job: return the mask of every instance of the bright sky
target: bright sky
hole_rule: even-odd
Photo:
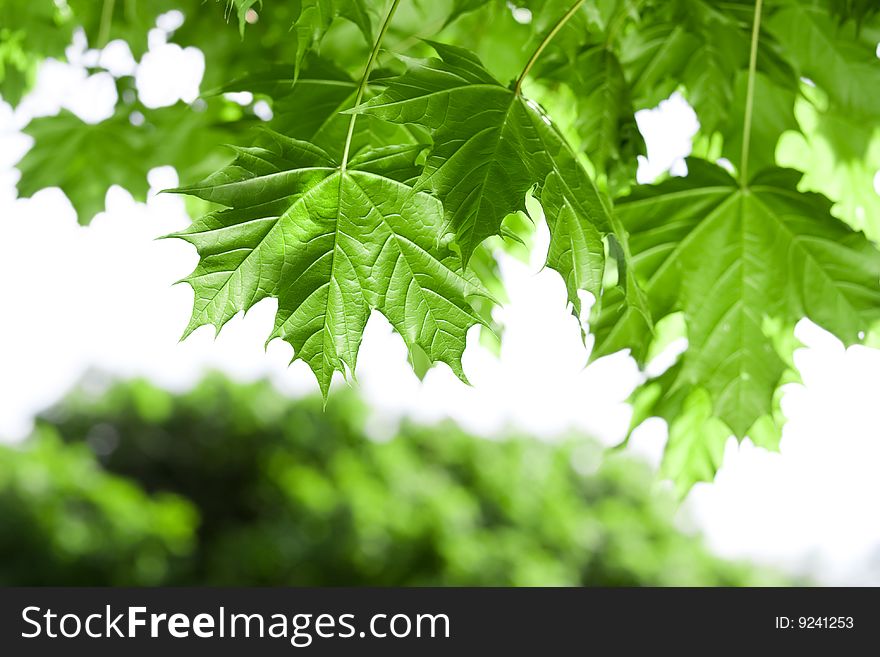
[[[154,239],[189,223],[180,198],[152,193],[146,204],[135,203],[123,188],[109,190],[106,210],[87,227],[79,226],[72,208],[60,189],[43,190],[30,199],[16,199],[14,164],[30,144],[20,130],[32,116],[56,113],[62,106],[93,123],[109,116],[116,98],[112,75],[136,74],[139,95],[150,107],[195,98],[205,63],[199,51],[166,44],[162,30],[153,31],[150,51],[138,66],[124,42],[110,43],[102,53],[87,50],[79,38],[69,52],[74,65],[48,61],[42,68],[36,90],[14,111],[0,100],[0,278],[6,315],[0,325],[0,437],[16,441],[28,434],[34,414],[60,399],[90,368],[121,376],[145,376],[170,389],[185,389],[207,369],[217,368],[240,380],[268,376],[291,395],[317,391],[313,376],[301,362],[288,367],[292,348],[279,341],[262,346],[271,329],[275,301],[267,300],[230,322],[215,341],[210,328],[201,328],[183,343],[178,341],[189,315],[193,295],[187,286],[171,284],[191,271],[197,260],[194,249],[181,241]],[[835,338],[804,321],[797,333],[806,346],[795,357],[805,384],[788,387],[782,406],[788,418],[779,455],[731,440],[715,484],[697,485],[682,507],[681,523],[704,531],[715,551],[727,556],[748,557],[841,584],[880,584],[880,477],[876,475],[880,458],[880,352],[862,347],[844,348]],[[507,330],[500,359],[482,349],[474,333],[463,362],[473,387],[465,387],[445,367],[433,369],[422,383],[410,371],[403,344],[380,315],[368,324],[358,369],[359,389],[375,409],[375,432],[388,432],[403,413],[426,421],[450,416],[472,430],[495,433],[511,425],[549,438],[572,427],[588,431],[610,446],[621,439],[630,415],[625,400],[641,376],[632,359],[621,353],[587,366],[577,320],[566,310],[564,285],[555,273],[541,270],[547,238],[545,228],[529,265],[506,257],[501,264],[511,300],[501,312]],[[649,181],[667,169],[682,175],[697,119],[682,98],[677,95],[637,117],[650,154],[640,165],[639,180]],[[665,440],[665,424],[657,419],[636,433],[629,448],[656,464]],[[149,174],[153,191],[177,184],[174,169],[162,168]],[[110,71],[89,76],[83,66],[97,63]]]

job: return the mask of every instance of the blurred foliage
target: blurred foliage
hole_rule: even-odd
[[[199,517],[194,506],[179,497],[167,493],[150,497],[135,482],[104,472],[86,445],[65,445],[53,428],[43,425],[22,448],[0,447],[0,563],[0,581],[4,584],[51,585],[130,584],[157,584],[173,578],[176,565],[194,548],[193,528]]]
[[[138,97],[133,75],[123,75],[117,79],[118,100],[112,117],[94,126],[67,112],[34,120],[26,129],[36,143],[17,166],[22,174],[18,187],[23,197],[49,186],[59,186],[69,198],[83,224],[104,208],[106,190],[113,184],[121,185],[140,201],[146,199],[146,174],[153,166],[174,165],[182,182],[198,181],[233,157],[227,145],[241,142],[243,131],[260,122],[254,112],[254,102],[270,101],[276,114],[288,119],[271,123],[274,130],[289,130],[292,115],[300,120],[324,108],[302,107],[289,95],[281,99],[261,88],[258,81],[283,69],[292,80],[309,52],[318,64],[311,69],[325,74],[330,61],[339,75],[360,76],[371,44],[365,38],[367,24],[338,18],[309,35],[290,27],[304,15],[304,2],[229,2],[222,0],[0,0],[0,99],[15,106],[35,82],[38,64],[48,57],[63,59],[76,29],[83,30],[87,47],[95,52],[115,40],[124,40],[139,62],[148,50],[149,37],[185,47],[197,47],[205,56],[206,68],[200,87],[204,96],[193,103],[178,102],[168,107],[146,107]],[[421,57],[432,51],[421,39],[442,36],[453,42],[467,42],[504,79],[513,79],[534,38],[533,29],[517,23],[503,3],[495,3],[446,25],[451,1],[423,0],[404,3],[386,40],[390,51]],[[158,18],[172,11],[181,12],[184,23],[168,33],[156,28]],[[237,88],[255,92],[256,98],[242,106],[219,93]],[[245,31],[238,31],[240,7],[257,12]],[[386,57],[384,72],[403,69],[398,60]],[[88,72],[102,70],[100,59]]]
[[[40,418],[35,434],[21,446],[4,448],[0,464],[0,584],[432,585],[740,585],[781,583],[779,577],[711,556],[698,538],[679,531],[671,521],[675,502],[661,491],[645,465],[620,456],[603,458],[599,445],[578,437],[553,445],[524,436],[490,440],[473,437],[454,425],[379,427],[353,395],[331,397],[325,413],[319,398],[290,401],[265,382],[239,386],[213,376],[179,397],[141,381],[114,385],[100,395],[84,387]],[[370,440],[371,433],[394,434],[392,440]]]
[[[46,57],[61,57],[71,40],[74,26],[68,12],[63,11],[58,3],[41,0],[1,0],[0,5],[0,97],[15,106],[33,84],[39,63]]]

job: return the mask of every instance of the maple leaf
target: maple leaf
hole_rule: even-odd
[[[724,169],[700,160],[689,159],[687,178],[673,179],[659,185],[640,187],[617,204],[617,211],[630,236],[634,270],[645,291],[653,317],[660,318],[679,311],[684,313],[688,343],[681,370],[672,387],[705,387],[711,396],[713,412],[740,438],[762,417],[772,412],[772,399],[787,364],[774,346],[774,333],[806,316],[850,345],[880,317],[880,253],[866,237],[830,215],[831,202],[817,194],[797,192],[800,173],[773,167],[754,176],[747,186],[740,186]],[[652,338],[636,317],[609,298],[593,323],[599,354],[630,346],[635,357],[644,363]]]
[[[409,147],[378,149],[353,158],[347,167],[311,143],[264,131],[256,146],[238,149],[235,162],[198,185],[172,190],[226,206],[195,221],[189,229],[173,235],[194,244],[202,260],[186,280],[195,292],[194,312],[184,335],[206,323],[219,328],[235,315],[267,297],[278,298],[278,310],[270,340],[279,336],[294,347],[294,359],[303,359],[314,372],[325,397],[334,372],[354,373],[361,339],[371,308],[383,313],[411,350],[421,349],[431,362],[446,362],[460,378],[465,379],[461,363],[468,328],[482,322],[466,298],[486,294],[474,280],[462,274],[452,253],[441,246],[443,214],[439,201],[390,177],[413,154]]]
[[[796,105],[795,110],[800,130],[784,134],[777,155],[780,165],[796,168],[804,172],[801,188],[822,193],[837,201],[831,212],[858,230],[862,230],[874,241],[880,240],[880,196],[875,189],[875,177],[880,169],[880,124],[874,124],[850,115],[832,111],[820,112],[814,103],[801,99]]]
[[[392,80],[381,94],[356,110],[394,122],[419,125],[431,130],[434,142],[416,188],[428,190],[442,201],[465,261],[485,238],[500,233],[503,219],[511,213],[525,210],[526,193],[537,186],[536,195],[541,202],[552,235],[548,264],[564,277],[573,309],[580,311],[579,289],[600,295],[605,264],[603,236],[612,232],[608,210],[596,187],[555,125],[536,103],[495,80],[475,55],[461,48],[431,42],[441,59],[414,62],[402,76]]]
[[[87,124],[65,109],[56,116],[36,118],[27,126],[26,131],[34,140],[34,145],[17,165],[22,175],[16,186],[21,197],[31,196],[44,187],[57,186],[64,191],[77,213],[80,223],[86,223],[103,210],[107,190],[113,184],[122,185],[136,198],[144,199],[148,190],[147,176],[150,166],[143,161],[148,147],[142,131],[135,129],[125,115],[119,114],[97,124]],[[51,169],[51,161],[65,161],[63,174],[59,175]]]
[[[298,14],[294,19],[293,28],[297,46],[295,61],[296,72],[298,72],[307,54],[318,48],[334,21],[341,17],[353,22],[361,31],[367,43],[372,44],[373,39],[371,18],[368,3],[364,0],[301,0]]]
[[[864,89],[877,89],[880,84],[880,64],[876,55],[877,38],[861,32],[853,21],[839,26],[828,13],[827,9],[817,4],[792,0],[780,0],[780,8],[767,19],[768,29],[781,44],[799,74],[806,77],[825,91],[831,99],[832,105],[840,108],[849,116],[880,123],[880,94],[864,93]]]
[[[603,44],[590,47],[580,53],[572,63],[561,66],[550,66],[546,77],[563,82],[572,90],[577,108],[576,128],[581,139],[581,145],[589,158],[599,172],[614,172],[621,167],[629,180],[634,174],[637,155],[646,153],[644,141],[636,125],[630,93],[623,68],[616,54]]]
[[[0,4],[0,79],[0,98],[13,106],[17,105],[35,77],[38,64],[46,57],[60,57],[69,43],[75,26],[57,4],[43,0],[6,0]]]
[[[656,379],[637,389],[631,400],[634,408],[632,427],[651,416],[664,418],[668,424],[668,435],[661,465],[661,474],[672,480],[679,495],[683,495],[697,482],[712,481],[723,460],[725,446],[730,436],[730,429],[715,415],[711,396],[705,388],[675,385],[682,369],[679,363]]]
[[[350,123],[350,116],[344,113],[354,104],[358,91],[358,82],[331,62],[316,56],[310,56],[297,76],[287,65],[277,65],[258,70],[224,85],[219,91],[226,92],[246,91],[267,96],[272,99],[273,116],[268,124],[272,130],[291,137],[309,141],[337,157],[341,157]],[[353,155],[376,144],[411,144],[414,150],[423,150],[431,140],[425,131],[414,130],[412,126],[395,125],[368,115],[358,117],[351,137],[350,148]],[[369,80],[364,90],[364,98],[372,98],[385,87],[381,80]],[[417,177],[421,171],[420,167],[411,172],[412,177]]]
[[[27,197],[46,187],[59,186],[75,208],[80,223],[86,224],[103,209],[107,191],[111,185],[120,185],[129,191],[136,200],[145,201],[148,190],[147,174],[153,167],[173,165],[183,179],[201,176],[229,160],[221,147],[245,121],[227,120],[226,113],[228,103],[222,99],[214,99],[198,112],[181,103],[160,109],[137,108],[141,124],[135,125],[131,119],[134,112],[129,108],[120,108],[111,118],[91,125],[65,110],[54,116],[40,117],[31,121],[24,131],[34,139],[34,144],[16,166],[22,174],[17,186],[20,196]],[[51,164],[62,160],[66,164],[60,174]]]
[[[294,70],[297,75],[308,53],[318,49],[325,36],[336,19],[342,18],[356,25],[363,35],[366,42],[371,45],[374,39],[373,30],[373,9],[369,0],[298,0],[293,6],[293,19],[290,35],[295,45]],[[240,32],[243,37],[250,12],[262,7],[262,0],[227,0],[228,9],[236,11]]]

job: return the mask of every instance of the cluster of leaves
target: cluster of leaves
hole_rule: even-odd
[[[627,348],[642,366],[674,337],[687,337],[688,347],[673,367],[636,390],[633,427],[648,416],[661,416],[671,424],[664,469],[683,489],[713,476],[730,433],[773,449],[780,438],[779,386],[792,378],[793,325],[806,316],[849,344],[865,337],[880,315],[880,253],[870,240],[880,238],[880,200],[872,187],[880,153],[879,59],[880,15],[871,2],[826,0],[454,0],[448,3],[413,0],[231,0],[227,3],[149,2],[152,13],[181,8],[186,22],[168,38],[203,49],[207,64],[201,116],[176,132],[142,108],[145,126],[128,126],[129,105],[109,122],[74,130],[66,116],[41,119],[30,128],[38,143],[21,164],[23,193],[57,181],[86,216],[100,206],[106,186],[117,181],[143,192],[145,167],[172,163],[191,181],[187,166],[211,161],[221,139],[235,144],[233,160],[200,182],[178,189],[212,206],[178,237],[196,246],[201,262],[187,280],[196,292],[189,332],[206,323],[218,328],[265,297],[279,300],[274,331],[313,369],[325,396],[335,372],[353,373],[366,320],[373,309],[384,314],[405,341],[415,366],[444,362],[464,380],[461,358],[471,326],[492,330],[491,308],[501,299],[494,255],[525,240],[522,218],[546,221],[551,236],[547,264],[563,278],[574,315],[584,314],[583,297],[591,297],[592,358]],[[637,158],[646,151],[633,113],[654,106],[675,91],[683,92],[701,122],[686,177],[636,185]],[[79,16],[91,43],[118,36],[143,45],[149,20],[112,4],[104,16]],[[222,93],[246,90],[271,103],[274,117],[252,137],[241,133],[244,123],[257,123],[248,107],[232,113]],[[75,149],[61,176],[44,165],[57,144],[88,132],[85,149]],[[83,168],[92,157],[106,163],[106,172]],[[236,25],[224,31],[217,22],[228,16]],[[195,115],[197,106],[165,109]]]
[[[555,445],[519,435],[492,442],[469,435],[450,423],[432,427],[404,424],[393,439],[376,442],[365,435],[366,411],[352,396],[331,396],[325,411],[318,397],[292,402],[264,382],[241,386],[213,376],[183,395],[172,395],[143,382],[119,383],[95,397],[95,384],[74,393],[40,420],[38,432],[21,446],[3,449],[0,461],[0,555],[0,584],[307,585],[387,586],[392,585],[762,585],[784,583],[780,576],[711,556],[698,537],[682,533],[671,520],[676,506],[670,495],[659,495],[648,467],[621,456],[600,462],[601,447],[579,436]]]
[[[180,496],[165,493],[151,496],[134,482],[106,473],[86,444],[66,445],[54,427],[43,423],[23,446],[0,446],[0,512],[4,518],[0,536],[0,554],[3,558],[0,574],[2,585],[42,585],[157,584],[173,576],[176,562],[194,549],[195,539],[193,528],[198,519],[197,510]]]

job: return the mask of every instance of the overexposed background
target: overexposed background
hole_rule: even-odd
[[[91,368],[124,377],[143,376],[171,389],[186,389],[207,369],[218,369],[241,381],[267,376],[289,394],[315,393],[317,386],[303,362],[288,367],[292,348],[276,339],[265,351],[262,345],[271,328],[275,301],[267,300],[230,322],[215,340],[211,328],[202,328],[181,344],[178,339],[189,317],[193,294],[186,285],[171,286],[198,262],[194,249],[181,241],[154,239],[189,224],[181,198],[155,193],[178,182],[170,167],[153,170],[148,178],[152,189],[147,204],[136,203],[121,187],[107,193],[107,208],[86,227],[78,226],[72,207],[60,189],[45,189],[29,199],[16,199],[17,162],[31,142],[20,130],[33,117],[69,109],[89,123],[109,118],[116,100],[113,76],[135,74],[141,101],[155,107],[196,99],[205,61],[198,50],[166,43],[166,31],[179,25],[180,16],[165,15],[151,34],[149,51],[138,64],[124,42],[112,42],[100,52],[87,49],[84,36],[78,35],[68,53],[71,64],[49,61],[41,68],[37,87],[15,111],[0,100],[0,274],[3,315],[0,324],[0,437],[11,442],[27,436],[35,414],[58,400]],[[880,429],[880,352],[863,347],[844,348],[835,338],[805,321],[796,332],[806,346],[795,355],[804,384],[788,386],[782,405],[788,420],[778,455],[731,440],[715,484],[697,484],[681,508],[681,524],[702,530],[718,554],[745,557],[838,584],[880,584]],[[409,369],[403,344],[380,315],[368,324],[358,370],[360,390],[374,408],[373,429],[378,438],[390,432],[403,414],[427,421],[450,417],[477,432],[493,434],[512,426],[549,438],[573,428],[586,431],[610,446],[621,440],[631,415],[625,400],[642,376],[626,353],[605,358],[588,367],[577,321],[566,308],[564,286],[555,272],[541,270],[548,238],[544,227],[529,265],[505,256],[501,265],[511,300],[499,313],[507,328],[500,358],[484,350],[473,333],[463,364],[473,386],[463,386],[445,366],[433,369],[421,383]],[[655,109],[638,113],[638,123],[648,143],[648,158],[642,160],[638,176],[643,183],[668,170],[681,176],[698,122],[683,98],[675,95]],[[657,464],[666,438],[665,423],[652,419],[635,434],[628,448]],[[88,75],[86,65],[107,71]]]

